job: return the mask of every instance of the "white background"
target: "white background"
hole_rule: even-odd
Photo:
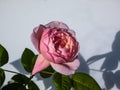
[[[115,75],[115,72],[119,72],[120,68],[119,62],[118,62],[120,58],[116,59],[116,56],[112,55],[114,54],[112,47],[112,46],[119,50],[115,53],[118,53],[120,55],[119,51],[120,49],[120,33],[117,32],[120,30],[120,0],[0,0],[0,44],[1,44],[8,50],[9,54],[9,64],[6,65],[2,68],[6,69],[18,71],[21,71],[22,73],[26,73],[23,69],[19,64],[21,55],[25,48],[29,48],[32,49],[36,54],[37,52],[33,46],[30,39],[30,34],[31,34],[34,27],[40,24],[46,24],[51,21],[61,21],[67,24],[70,28],[75,30],[77,37],[78,42],[79,40],[80,46],[80,52],[81,66],[79,70],[88,73],[97,80],[97,81],[102,88],[106,88],[106,84],[108,84],[107,88],[110,88],[110,90],[120,90],[120,87],[117,87],[116,84],[120,83],[120,81],[110,84],[111,81],[104,82],[111,79],[107,79],[103,80],[104,75],[102,74],[106,72],[104,70],[100,71],[100,69],[103,65],[103,69],[108,70],[109,70],[109,72],[114,74],[112,78],[113,79],[112,81],[114,81],[115,77],[120,78],[116,76]],[[47,79],[41,80],[38,81],[35,77],[34,79],[40,88],[42,90],[53,90],[53,87],[51,87],[51,80]],[[97,61],[92,64],[88,65],[87,65],[86,61],[93,56],[97,57],[101,56],[101,58]],[[13,74],[7,73],[6,78],[7,78],[5,83],[5,85],[12,75]],[[104,74],[109,78],[111,78],[110,75]],[[115,39],[116,34],[119,34],[116,38]],[[117,62],[117,64],[114,64],[114,62]],[[113,69],[109,68],[113,66]],[[106,61],[105,65],[103,63]],[[96,70],[91,70],[91,69],[95,69]],[[115,44],[113,43],[117,43],[117,45]],[[112,59],[110,58],[108,57],[112,57]],[[99,71],[94,71],[97,70]]]

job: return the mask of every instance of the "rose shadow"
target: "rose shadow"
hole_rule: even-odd
[[[81,54],[79,52],[78,57],[79,61],[80,59],[80,65],[76,72],[81,72],[89,74],[89,68],[85,60]]]

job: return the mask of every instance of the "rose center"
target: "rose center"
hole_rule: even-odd
[[[70,42],[69,37],[66,33],[58,33],[56,34],[55,34],[53,38],[54,47],[56,50],[60,50],[58,49],[63,48],[66,52],[70,52],[70,44],[69,40]]]
[[[59,46],[62,48],[64,48],[66,44],[67,40],[66,38],[60,35],[56,35],[53,40],[53,42],[56,50],[57,48],[58,50]]]

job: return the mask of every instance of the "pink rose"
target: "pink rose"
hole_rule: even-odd
[[[45,25],[41,25],[35,28],[31,36],[31,39],[36,49],[38,50],[39,54],[38,56],[32,72],[32,76],[33,75],[43,70],[49,66],[50,64],[53,68],[53,69],[62,74],[67,75],[73,74],[78,67],[79,67],[80,63],[78,59],[77,58],[78,53],[79,49],[79,44],[76,40],[75,36],[75,32],[69,29],[67,25],[61,22],[53,21],[44,26]]]

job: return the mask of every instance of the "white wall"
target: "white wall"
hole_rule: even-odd
[[[37,52],[34,48],[30,40],[30,34],[32,33],[32,29],[36,26],[40,24],[45,24],[51,21],[61,21],[67,24],[70,28],[74,29],[77,33],[77,38],[80,43],[80,52],[83,58],[84,63],[86,61],[93,56],[97,55],[102,56],[103,56],[103,58],[93,64],[89,65],[89,69],[90,73],[97,81],[102,88],[105,88],[102,72],[96,71],[91,70],[90,68],[99,70],[105,60],[106,60],[105,57],[110,54],[107,53],[112,52],[112,49],[113,41],[116,42],[115,36],[120,29],[120,0],[0,0],[0,44],[2,44],[8,51],[10,56],[9,63],[3,67],[7,69],[18,71],[19,70],[15,68],[12,63],[19,59],[20,58],[23,51],[26,47],[32,49],[36,54]],[[46,80],[37,81],[38,84],[41,89],[42,90],[46,89],[50,89],[49,85],[50,83],[45,87],[43,83],[44,82],[49,82]],[[118,66],[115,64],[111,64],[111,68],[115,66],[118,67],[111,71],[114,72],[118,71],[120,67],[119,62],[118,64],[117,62]],[[7,80],[9,80],[12,75],[12,74],[7,73]],[[120,89],[115,86],[110,90],[116,90]],[[120,39],[120,37],[117,37],[117,39]],[[16,67],[20,69],[20,66]],[[104,66],[105,69],[108,66]],[[115,47],[119,49],[120,47]],[[120,43],[117,40],[118,44]],[[113,62],[115,61],[113,61],[109,62]]]

